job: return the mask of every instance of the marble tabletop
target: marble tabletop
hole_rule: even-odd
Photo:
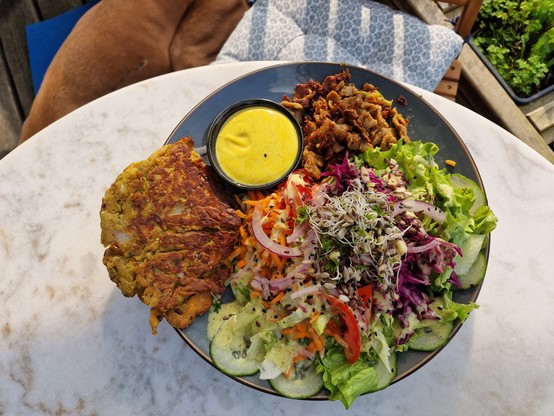
[[[180,119],[207,94],[233,78],[270,63],[259,62],[216,65],[173,73],[130,86],[86,105],[37,134],[0,161],[0,315],[1,319],[0,378],[0,415],[251,415],[255,414],[284,415],[371,415],[554,415],[554,305],[554,274],[552,270],[554,239],[554,166],[506,131],[469,110],[429,92],[415,89],[444,115],[461,136],[474,157],[488,194],[489,202],[500,222],[493,234],[487,276],[478,301],[481,306],[468,320],[449,345],[421,369],[383,391],[359,398],[347,412],[339,402],[297,401],[264,394],[227,378],[205,362],[164,322],[154,337],[150,332],[147,309],[137,298],[126,299],[109,279],[101,260],[104,248],[100,245],[99,206],[105,190],[129,163],[143,159],[162,145]]]

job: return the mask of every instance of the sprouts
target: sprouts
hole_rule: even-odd
[[[309,224],[316,232],[319,244],[314,254],[323,270],[329,272],[333,280],[346,282],[353,279],[359,282],[379,281],[386,286],[396,286],[396,278],[401,262],[401,257],[405,252],[405,244],[402,238],[404,234],[395,224],[387,195],[366,188],[358,181],[351,181],[351,187],[340,195],[330,195],[325,192],[321,193],[320,205],[307,207]]]

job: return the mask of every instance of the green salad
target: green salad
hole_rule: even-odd
[[[301,168],[271,192],[249,192],[243,195],[237,212],[242,219],[239,244],[231,257],[235,269],[229,281],[234,297],[232,302],[215,304],[209,315],[208,335],[213,364],[230,376],[258,375],[285,397],[308,398],[326,390],[330,400],[340,400],[347,409],[360,395],[385,388],[396,378],[396,356],[408,350],[433,351],[445,345],[457,322],[464,322],[477,305],[452,301],[453,291],[466,289],[479,284],[484,277],[486,266],[485,248],[489,233],[496,227],[497,219],[486,203],[483,192],[475,182],[438,166],[434,157],[439,148],[433,143],[399,141],[386,151],[375,148],[326,167],[320,180],[314,180]]]

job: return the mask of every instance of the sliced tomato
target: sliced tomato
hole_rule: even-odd
[[[341,319],[342,329],[335,321],[331,320],[328,324],[324,332],[335,338],[338,343],[344,347],[346,358],[351,364],[357,361],[360,355],[361,341],[361,333],[353,312],[349,306],[335,297],[330,295],[323,295],[328,299],[331,306]]]
[[[370,303],[372,298],[372,292],[373,290],[371,285],[367,285],[358,289],[358,295],[360,298],[366,305]]]
[[[358,297],[360,298],[363,303],[364,309],[363,317],[367,328],[370,324],[372,303],[372,299],[373,289],[371,285],[367,285],[362,287],[357,290]]]

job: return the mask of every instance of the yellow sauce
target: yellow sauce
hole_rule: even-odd
[[[231,116],[220,129],[215,146],[216,157],[223,172],[232,180],[247,186],[257,186],[267,184],[277,180],[287,173],[296,160],[299,148],[298,136],[294,124],[282,113],[274,109],[261,106],[256,106],[241,110]]]

